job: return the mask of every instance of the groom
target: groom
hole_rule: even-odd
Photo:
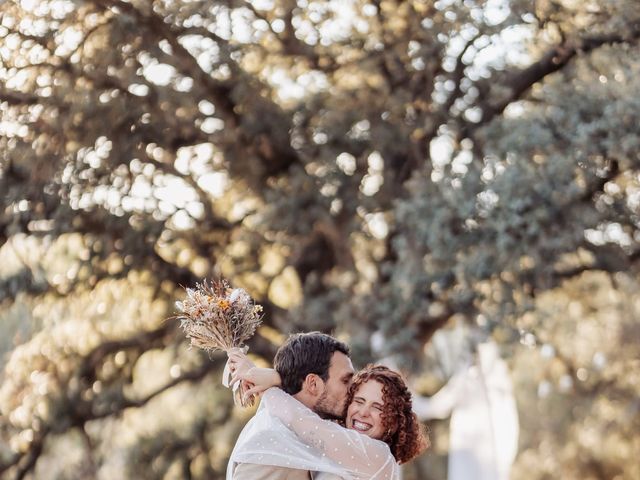
[[[349,355],[349,347],[331,336],[317,332],[293,334],[277,351],[274,361],[274,367],[281,377],[282,383],[281,388],[323,418],[340,420],[344,419],[347,392],[354,370]],[[248,463],[236,464],[231,479],[236,480],[308,480],[313,477],[310,471],[287,468],[277,466]],[[252,442],[245,434],[242,444],[238,443],[232,455],[241,455],[244,446]],[[282,450],[283,445],[273,444],[274,454]],[[245,427],[241,436],[250,429],[254,417]],[[260,436],[264,432],[256,431],[255,427],[250,435]]]

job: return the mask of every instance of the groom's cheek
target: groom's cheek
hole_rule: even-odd
[[[340,409],[342,418],[346,418],[347,408],[348,410],[347,396],[346,391],[345,393],[341,398],[341,403],[338,404],[342,407]]]

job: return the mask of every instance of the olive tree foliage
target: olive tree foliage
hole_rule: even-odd
[[[368,339],[375,329],[386,335],[388,352],[407,352],[417,368],[423,345],[454,316],[492,331],[508,345],[551,331],[552,321],[528,322],[543,296],[590,274],[636,276],[639,246],[640,47],[640,14],[633,0],[575,2],[570,0],[308,1],[304,0],[222,1],[21,0],[0,5],[0,252],[15,263],[0,266],[0,300],[11,336],[0,393],[1,473],[13,476],[100,476],[114,471],[150,477],[222,478],[230,446],[243,418],[229,421],[230,395],[216,386],[221,362],[189,351],[170,316],[182,287],[218,274],[245,288],[265,307],[265,326],[251,344],[252,352],[270,359],[280,332],[317,329],[345,334],[360,359],[371,358]],[[84,453],[66,471],[52,468],[67,442],[81,445]],[[594,390],[601,394],[616,386],[615,378]],[[586,464],[579,455],[567,453],[566,463]],[[567,374],[576,377],[579,367],[567,358]]]

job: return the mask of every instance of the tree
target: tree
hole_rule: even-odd
[[[2,435],[7,441],[0,454],[0,472],[14,476],[94,476],[111,468],[136,474],[136,459],[148,459],[148,476],[221,478],[229,449],[211,441],[225,436],[230,444],[243,419],[226,420],[231,409],[229,393],[216,387],[220,364],[188,350],[174,323],[165,321],[182,289],[206,276],[222,275],[248,290],[265,308],[265,325],[251,345],[251,352],[270,360],[281,332],[317,329],[345,334],[360,361],[372,359],[368,336],[377,329],[386,334],[388,351],[405,352],[407,368],[429,369],[420,353],[434,333],[455,318],[482,325],[509,347],[535,336],[553,344],[556,322],[543,315],[546,303],[585,282],[586,292],[620,292],[638,273],[639,61],[640,16],[633,1],[360,1],[207,1],[35,0],[1,5],[0,190],[1,299],[8,335],[22,335],[9,348],[1,393]],[[567,453],[561,464],[607,479],[611,459]],[[622,390],[618,378],[578,391],[585,403]],[[55,452],[66,444],[81,445],[87,459],[55,463]],[[617,409],[632,408],[639,385],[626,383]],[[572,354],[558,359],[573,379],[583,367]],[[638,333],[617,310],[614,324],[636,338]],[[106,452],[126,448],[130,455],[116,466]],[[183,401],[184,418],[169,415]],[[627,350],[612,368],[628,365]],[[629,306],[638,296],[624,289]],[[638,454],[630,438],[628,458]]]

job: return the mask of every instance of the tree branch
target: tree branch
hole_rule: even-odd
[[[231,86],[218,81],[202,69],[197,61],[179,41],[180,31],[174,31],[171,26],[165,23],[162,18],[153,12],[146,14],[142,12],[132,4],[117,0],[92,0],[97,4],[107,8],[116,8],[135,18],[140,24],[146,27],[156,36],[167,41],[171,46],[174,56],[175,65],[181,73],[196,80],[208,93],[216,96],[216,104],[231,128],[236,127],[240,119],[234,109],[235,105],[231,99]]]
[[[0,101],[6,102],[10,105],[31,105],[39,103],[44,103],[40,97],[36,95],[29,94],[17,91],[4,88],[0,88]]]
[[[48,435],[48,430],[46,430],[40,432],[37,439],[35,439],[30,443],[30,447],[26,453],[19,457],[17,464],[18,467],[15,476],[15,480],[23,480],[27,474],[29,474],[35,466],[43,450],[45,437]]]
[[[464,76],[466,65],[463,61],[463,57],[469,49],[475,42],[479,38],[484,34],[480,30],[478,33],[471,38],[466,44],[456,59],[456,66],[453,72],[452,76],[455,86],[446,100],[441,109],[444,115],[447,115],[450,109],[461,94],[461,82]]]
[[[508,92],[498,98],[492,98],[490,84],[495,81],[495,77],[478,86],[481,91],[483,87],[488,91],[490,95],[480,97],[479,102],[476,106],[482,109],[483,113],[481,120],[477,123],[473,123],[466,121],[462,122],[463,126],[461,138],[466,138],[471,136],[482,126],[487,124],[494,118],[502,113],[508,105],[522,98],[525,93],[535,84],[539,82],[549,75],[562,69],[579,53],[588,53],[602,46],[634,41],[640,39],[640,25],[635,25],[631,34],[627,36],[619,34],[614,34],[580,38],[574,42],[568,41],[552,48],[537,61],[525,69],[514,71],[506,75],[500,83],[501,88],[507,87]]]

